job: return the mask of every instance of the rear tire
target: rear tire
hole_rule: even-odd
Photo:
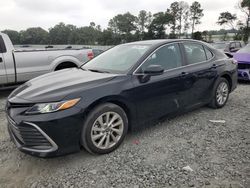
[[[212,93],[213,93],[212,99],[210,103],[209,102],[209,106],[216,109],[221,108],[226,104],[229,97],[229,93],[230,89],[229,90],[229,85],[228,80],[222,77],[218,79],[216,83]]]
[[[123,109],[117,105],[112,103],[104,103],[94,108],[88,115],[84,123],[81,136],[81,143],[85,149],[91,153],[96,154],[106,154],[111,152],[118,148],[124,139],[128,129],[128,121],[127,116]]]

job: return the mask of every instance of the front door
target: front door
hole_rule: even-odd
[[[181,108],[182,104],[180,102],[180,96],[183,91],[183,83],[181,77],[183,62],[180,50],[179,43],[174,43],[172,44],[168,44],[161,47],[157,50],[138,68],[136,72],[133,77],[134,90],[133,88],[134,97],[133,101],[137,107],[137,113],[139,121],[145,121],[166,115],[177,111]],[[157,65],[161,65],[165,70],[163,74],[155,76],[150,76],[144,74],[144,70],[151,64]]]

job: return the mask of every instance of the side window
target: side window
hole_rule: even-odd
[[[212,59],[213,55],[212,52],[205,47],[205,51],[207,59],[207,60]]]
[[[175,68],[182,66],[182,60],[180,51],[179,46],[178,44],[171,44],[164,46],[159,49],[152,54],[142,65],[140,69],[140,72],[144,72],[145,69],[150,65],[160,65],[165,69],[163,70],[167,70]]]
[[[236,48],[235,42],[234,42],[230,44],[230,48]]]
[[[183,43],[184,47],[184,51],[185,51],[188,63],[189,64],[193,64],[205,61],[207,60],[205,52],[203,46],[199,44],[195,43]]]
[[[238,42],[236,42],[236,48],[241,48],[241,44]]]

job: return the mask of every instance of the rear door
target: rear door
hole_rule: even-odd
[[[183,82],[187,83],[184,85],[190,85],[187,90],[185,90],[186,95],[182,95],[182,100],[185,104],[185,108],[191,108],[209,101],[213,87],[214,80],[216,79],[217,73],[217,65],[214,60],[214,56],[212,52],[206,47],[199,43],[191,42],[182,42],[182,48],[184,52],[186,63],[186,65],[182,72],[183,76],[182,75]]]
[[[4,59],[3,53],[6,53],[6,48],[2,37],[0,34],[0,84],[4,84],[7,83],[6,71]]]

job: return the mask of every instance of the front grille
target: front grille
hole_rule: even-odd
[[[53,146],[43,134],[36,128],[28,124],[24,124],[17,126],[14,121],[10,118],[8,118],[9,120],[9,126],[10,130],[15,138],[21,146],[26,148],[40,150],[48,150],[52,148]]]
[[[16,103],[8,102],[7,106],[9,107],[7,108],[25,108],[30,107],[34,105],[33,103]]]
[[[244,63],[239,62],[238,65],[238,69],[250,69],[250,64]]]

